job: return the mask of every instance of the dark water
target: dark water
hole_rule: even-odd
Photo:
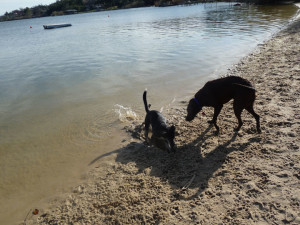
[[[157,108],[176,103],[176,99],[191,95],[207,80],[219,76],[229,67],[251,52],[260,43],[269,38],[295,16],[298,7],[292,6],[247,6],[235,7],[231,4],[224,3],[198,4],[197,5],[160,8],[144,8],[15,21],[0,23],[0,196],[0,221],[4,222],[25,211],[41,199],[52,194],[63,190],[78,177],[94,157],[113,149],[121,137],[118,131],[122,124],[118,117],[128,113],[134,117],[134,113],[129,109],[114,113],[123,107],[129,107],[141,117],[144,115],[141,93],[147,88],[151,103]],[[72,27],[44,31],[42,24],[71,23]]]

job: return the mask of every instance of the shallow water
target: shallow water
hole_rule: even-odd
[[[225,72],[227,68],[248,54],[257,46],[281,28],[296,14],[297,8],[293,6],[249,6],[235,7],[231,4],[224,3],[158,8],[144,8],[25,20],[0,23],[0,185],[0,224],[4,223],[15,218],[22,219],[22,215],[44,198],[65,190],[73,185],[94,158],[104,153],[114,150],[124,137],[119,131],[124,124],[134,118],[144,116],[142,97],[143,89],[148,88],[148,101],[156,109],[176,104],[177,100],[193,94],[204,82]],[[42,24],[71,23],[72,27],[44,31]]]

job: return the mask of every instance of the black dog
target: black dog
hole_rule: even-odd
[[[175,135],[175,126],[171,126],[169,127],[166,122],[166,120],[161,113],[155,110],[149,110],[146,98],[147,91],[144,91],[143,95],[143,99],[145,107],[146,113],[147,113],[145,119],[145,134],[146,142],[148,142],[148,135],[150,124],[152,128],[152,134],[151,141],[155,142],[156,143],[164,143],[165,146],[162,147],[166,148],[169,152],[170,150],[174,151],[174,147],[175,145],[174,141]]]
[[[196,93],[194,98],[190,100],[187,109],[187,115],[186,120],[191,121],[195,118],[196,114],[201,111],[202,107],[207,106],[214,107],[214,112],[213,119],[208,122],[214,124],[215,128],[217,129],[217,133],[219,133],[219,128],[217,125],[217,118],[224,104],[233,99],[233,104],[234,112],[238,120],[238,127],[234,129],[238,132],[243,123],[241,119],[241,113],[245,108],[249,113],[253,115],[256,120],[256,124],[257,132],[261,134],[260,123],[260,119],[259,115],[254,112],[253,106],[255,99],[255,93],[256,91],[252,85],[249,81],[240,77],[232,76],[226,77],[207,82],[202,89],[201,89]]]

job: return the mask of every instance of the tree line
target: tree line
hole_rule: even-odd
[[[6,12],[3,16],[0,17],[0,21],[4,21],[11,20],[32,18],[49,16],[53,16],[69,14],[76,13],[97,11],[106,10],[122,9],[140,7],[155,6],[172,5],[183,4],[186,2],[202,2],[191,0],[192,1],[184,0],[59,0],[49,5],[40,5],[29,8],[28,7],[24,8],[17,9],[10,12]]]

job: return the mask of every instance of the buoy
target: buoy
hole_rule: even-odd
[[[29,27],[32,28],[32,26]]]

